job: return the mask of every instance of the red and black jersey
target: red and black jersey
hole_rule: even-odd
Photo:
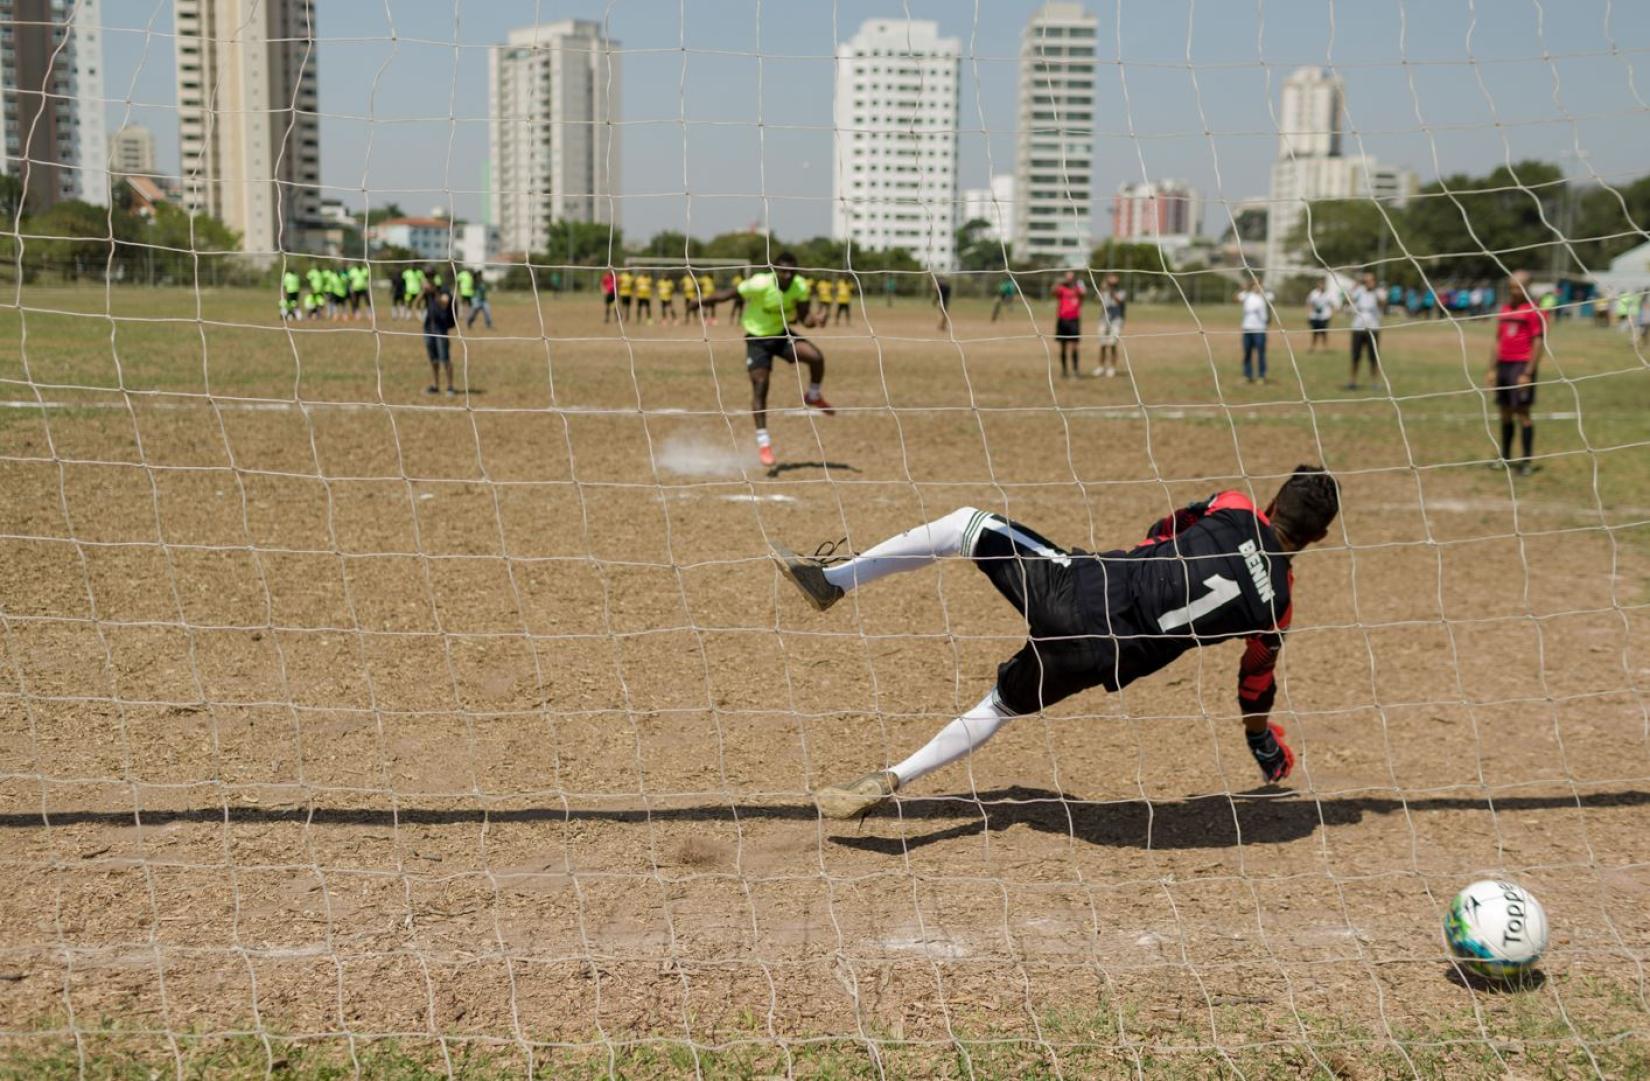
[[[1248,639],[1239,674],[1239,702],[1244,713],[1269,712],[1275,695],[1273,669],[1291,618],[1292,573],[1289,560],[1267,518],[1246,495],[1227,490],[1178,511],[1153,524],[1146,540],[1131,550],[1103,553],[1077,589],[1092,633],[1107,634],[1116,641],[1115,671],[1105,684],[1113,690],[1163,668],[1191,648],[1233,638]]]

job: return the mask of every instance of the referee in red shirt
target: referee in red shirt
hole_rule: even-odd
[[[1494,390],[1501,421],[1501,459],[1496,466],[1513,468],[1522,477],[1535,472],[1532,462],[1533,428],[1531,409],[1534,401],[1541,345],[1546,325],[1542,313],[1528,293],[1529,272],[1517,271],[1509,279],[1508,301],[1498,311],[1494,360],[1487,381]],[[1522,455],[1514,462],[1512,458],[1514,417],[1522,431]]]

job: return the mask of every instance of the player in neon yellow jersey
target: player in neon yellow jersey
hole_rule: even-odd
[[[804,397],[805,404],[830,416],[836,412],[821,393],[826,360],[818,347],[795,331],[807,325],[811,294],[807,281],[796,273],[797,259],[787,251],[774,258],[771,272],[753,274],[736,287],[714,293],[689,303],[689,311],[736,298],[744,300],[743,328],[746,335],[746,365],[752,388],[752,407],[759,457],[765,467],[776,463],[766,422],[768,389],[774,357],[808,366],[809,384]]]

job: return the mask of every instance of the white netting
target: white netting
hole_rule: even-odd
[[[1121,5],[778,3],[357,5],[189,0],[142,5],[0,2],[5,65],[0,285],[0,856],[13,884],[0,908],[0,1071],[25,1076],[612,1076],[1613,1075],[1649,1071],[1646,618],[1649,180],[1639,77],[1650,21],[1631,3]],[[1343,482],[1343,512],[1325,542],[1301,554],[1276,708],[1300,761],[1285,787],[1261,790],[1233,701],[1240,645],[1211,645],[1113,696],[1096,689],[1007,725],[991,744],[858,823],[822,820],[809,793],[898,761],[982,696],[1025,634],[1024,621],[963,561],[875,583],[819,615],[774,571],[767,545],[870,544],[968,505],[1012,517],[1071,547],[1126,548],[1172,508],[1233,488],[1264,504],[1297,462],[1322,462]],[[810,369],[776,360],[766,408],[774,465],[758,464],[745,345],[725,290],[791,250],[811,284],[829,414],[802,407]],[[1555,930],[1541,978],[1510,991],[1466,979],[1447,961],[1438,926],[1455,891],[1485,876],[1519,880],[1544,901]],[[1545,311],[1530,458],[1489,385],[1507,276],[1526,271]],[[423,271],[454,293],[450,380],[426,363]],[[1050,292],[1070,267],[1088,292],[1075,375],[1066,376]],[[1346,379],[1354,285],[1371,273],[1384,311],[1374,356]],[[1237,290],[1260,279],[1271,379],[1245,381]],[[1096,299],[1115,274],[1128,303],[1113,376],[1096,375]],[[1324,339],[1308,325],[1314,285],[1335,311]],[[1109,236],[1144,214],[1147,237]]]

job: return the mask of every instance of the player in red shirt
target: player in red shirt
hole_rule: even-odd
[[[1021,523],[968,507],[884,541],[853,558],[801,557],[774,545],[780,568],[816,609],[826,610],[851,591],[894,573],[916,570],[946,557],[963,557],[974,564],[1027,621],[1029,641],[998,669],[996,685],[975,707],[952,721],[914,754],[889,768],[815,792],[816,803],[826,817],[847,818],[867,812],[903,786],[973,752],[1012,718],[1033,713],[1091,687],[1116,691],[1163,668],[1191,649],[1239,638],[1246,642],[1238,670],[1237,699],[1251,753],[1268,784],[1286,779],[1295,763],[1281,727],[1269,721],[1276,691],[1274,668],[1292,617],[1292,556],[1325,537],[1340,508],[1338,483],[1319,466],[1296,468],[1264,510],[1239,491],[1225,491],[1174,512],[1149,527],[1146,539],[1131,549],[1097,553],[1062,548]]]
[[[603,274],[600,280],[600,286],[604,301],[604,324],[609,322],[615,314],[614,310],[616,299],[616,277],[614,271],[609,267]]]
[[[1054,286],[1053,295],[1057,305],[1055,337],[1059,345],[1062,377],[1079,375],[1081,336],[1080,322],[1086,291],[1075,271],[1067,271],[1061,281]]]
[[[1487,382],[1494,390],[1501,421],[1501,459],[1494,465],[1514,468],[1520,476],[1529,476],[1535,468],[1531,461],[1533,442],[1533,424],[1531,413],[1545,329],[1544,316],[1528,293],[1529,273],[1518,270],[1508,280],[1508,302],[1500,308],[1497,319],[1495,348]],[[1522,433],[1522,456],[1513,463],[1512,450],[1515,417]]]

